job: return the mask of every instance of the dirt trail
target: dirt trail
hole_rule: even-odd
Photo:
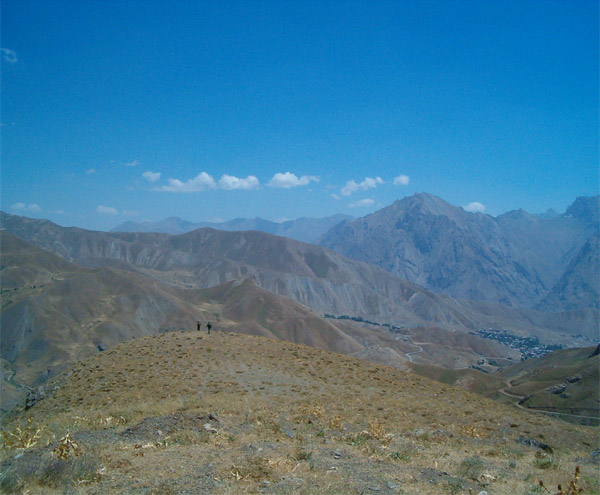
[[[415,346],[420,350],[407,353],[405,353],[410,362],[413,363],[412,355],[417,354],[423,352],[423,348],[415,343],[411,342],[410,343],[410,344]]]

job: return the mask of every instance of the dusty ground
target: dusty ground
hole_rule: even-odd
[[[540,479],[555,492],[558,483],[567,484],[579,464],[582,472],[577,483],[587,494],[599,493],[597,457],[589,455],[599,447],[598,428],[578,426],[531,414],[400,370],[278,340],[228,333],[177,332],[142,338],[115,347],[78,364],[56,382],[61,388],[28,410],[4,421],[1,488],[5,493],[226,494],[256,493],[275,494],[472,494],[513,494],[544,493],[539,484]],[[57,447],[68,432],[76,444],[63,443],[62,460]],[[40,428],[34,446],[18,448]],[[519,442],[519,437],[537,441],[530,446]]]

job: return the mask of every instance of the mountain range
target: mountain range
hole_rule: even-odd
[[[1,218],[4,231],[80,265],[92,267],[107,266],[136,271],[172,286],[185,289],[206,288],[251,275],[261,288],[293,300],[322,314],[349,315],[409,327],[436,325],[452,330],[466,330],[498,326],[518,332],[536,333],[545,340],[555,340],[553,332],[570,334],[576,329],[581,335],[596,336],[598,310],[590,309],[550,314],[528,310],[522,310],[499,304],[456,300],[419,287],[373,265],[352,260],[322,247],[257,231],[227,232],[206,228],[179,235],[152,233],[111,233],[61,227],[49,221],[30,219],[2,213]]]
[[[497,295],[510,290],[516,295],[540,284],[552,287],[533,309],[501,304],[492,297],[455,298],[421,287],[375,265],[358,261],[326,248],[259,231],[226,231],[204,228],[181,234],[90,231],[74,227],[62,227],[47,221],[0,213],[1,228],[2,320],[1,353],[3,373],[3,398],[23,396],[23,387],[42,383],[69,364],[121,342],[151,334],[193,329],[199,320],[204,326],[209,320],[220,329],[267,336],[361,357],[403,369],[415,361],[452,368],[470,367],[482,357],[492,357],[503,367],[519,356],[517,351],[477,335],[481,329],[501,329],[517,337],[537,339],[543,344],[586,345],[598,337],[597,280],[598,263],[597,216],[593,218],[593,200],[578,199],[565,215],[534,216],[517,211],[498,218],[468,213],[429,195],[415,195],[365,218],[335,225],[325,237],[334,238],[337,233],[368,228],[383,254],[391,238],[406,238],[404,249],[425,267],[432,267],[434,256],[441,255],[439,274],[448,269],[444,263],[459,263],[463,268],[448,271],[457,277],[456,290],[471,281],[482,290],[498,282]],[[546,250],[561,267],[535,277],[525,269],[542,271],[544,263],[531,253]],[[522,233],[533,231],[550,239],[552,231],[565,233],[552,246],[536,247],[533,239]],[[522,249],[518,262],[510,256]],[[392,222],[397,231],[384,233]],[[449,254],[440,245],[455,247]]]
[[[156,232],[174,234],[180,234],[207,227],[219,230],[234,231],[256,230],[311,243],[316,241],[330,229],[340,222],[355,219],[348,215],[338,214],[323,218],[302,218],[281,222],[274,222],[257,217],[252,219],[246,218],[238,218],[223,222],[190,222],[177,217],[170,217],[158,222],[138,222],[128,221],[120,224],[111,230],[111,232]]]

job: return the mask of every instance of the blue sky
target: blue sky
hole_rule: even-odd
[[[564,210],[577,196],[598,194],[598,5],[596,1],[462,1],[316,2],[56,1],[3,0],[1,8],[2,127],[1,206],[4,211],[95,229],[109,229],[126,220],[158,220],[172,215],[195,221],[259,216],[274,220],[345,213],[360,217],[416,192],[427,191],[461,207],[477,202],[493,215],[521,207],[529,211]]]

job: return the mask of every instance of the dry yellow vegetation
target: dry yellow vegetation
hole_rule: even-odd
[[[6,493],[172,494],[357,494],[361,493],[448,494],[516,494],[541,493],[540,478],[548,488],[568,483],[577,464],[580,468],[578,483],[588,494],[598,493],[597,465],[589,454],[598,448],[598,428],[579,426],[536,415],[397,369],[275,339],[229,333],[174,332],[134,339],[80,362],[50,384],[60,387],[48,398],[4,421],[4,438],[27,428],[39,436],[30,447],[4,442],[1,487]],[[549,445],[544,449],[517,442],[518,437]]]

